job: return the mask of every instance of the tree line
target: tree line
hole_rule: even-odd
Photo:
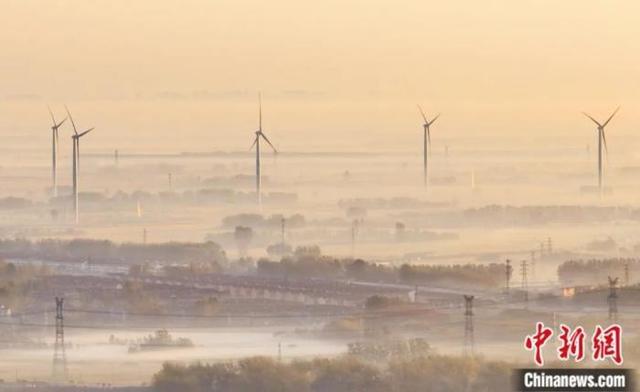
[[[298,360],[291,362],[281,362],[267,357],[255,357],[233,362],[206,364],[199,363],[187,365],[165,363],[161,371],[154,375],[152,383],[154,390],[158,392],[229,392],[233,391],[254,392],[402,392],[429,391],[489,391],[494,392],[511,391],[511,367],[505,362],[490,361],[478,358],[464,358],[434,355],[408,359],[393,360],[381,365],[375,365],[350,356],[328,359]]]
[[[0,239],[0,258],[13,259],[35,259],[55,261],[109,263],[138,263],[148,261],[167,263],[199,263],[204,262],[222,264],[227,262],[225,251],[216,243],[212,242],[195,243],[175,242],[144,244],[138,243],[116,243],[108,240],[78,239],[69,240],[49,239],[34,241],[23,239]]]
[[[288,277],[311,278],[339,278],[357,280],[385,282],[398,282],[410,284],[424,284],[439,285],[460,284],[471,287],[498,287],[504,282],[504,265],[498,263],[486,264],[428,265],[413,265],[405,264],[398,266],[370,262],[360,259],[339,259],[321,254],[320,247],[314,246],[297,247],[292,255],[283,257],[279,262],[264,258],[257,261],[257,271],[258,275]]]

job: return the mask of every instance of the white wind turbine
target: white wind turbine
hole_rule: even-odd
[[[436,121],[440,114],[436,115],[433,119],[429,121],[420,105],[417,105],[420,112],[424,121],[423,126],[424,135],[423,136],[423,154],[424,176],[424,185],[427,186],[428,184],[428,155],[431,155],[431,149],[430,128],[432,124]]]
[[[601,192],[602,191],[603,185],[603,164],[602,160],[603,152],[603,147],[608,158],[608,152],[607,148],[605,132],[605,128],[618,111],[620,108],[619,105],[606,121],[602,124],[596,120],[591,116],[583,111],[584,115],[590,119],[597,125],[598,139],[598,186]]]
[[[66,116],[61,122],[57,123],[53,114],[50,108],[48,108],[52,121],[51,132],[52,130],[52,189],[53,197],[57,197],[58,193],[57,178],[57,165],[58,151],[59,129],[66,120]]]
[[[264,139],[264,140],[272,149],[276,155],[278,152],[276,148],[275,148],[263,132],[262,129],[262,115],[261,100],[261,96],[259,93],[259,125],[258,129],[255,133],[255,138],[253,143],[250,148],[251,150],[255,145],[256,151],[256,188],[257,198],[258,204],[261,204],[261,172],[260,149],[260,139]]]
[[[67,107],[65,106],[69,118],[72,124],[74,134],[72,135],[73,147],[72,171],[73,189],[73,202],[75,222],[77,225],[79,222],[79,181],[80,159],[80,143],[79,145],[80,138],[92,131],[94,128],[88,129],[80,133],[78,133],[73,119]]]

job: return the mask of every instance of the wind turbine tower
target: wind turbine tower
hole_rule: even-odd
[[[430,128],[432,124],[436,121],[440,114],[436,115],[433,119],[429,121],[423,110],[419,104],[418,107],[424,121],[423,126],[423,160],[424,178],[424,182],[425,188],[428,184],[428,156],[431,155],[431,149]]]
[[[48,108],[52,120],[52,124],[51,128],[52,132],[52,191],[53,197],[58,197],[57,178],[57,168],[58,146],[59,134],[58,130],[66,120],[65,117],[61,122],[57,123],[53,114],[50,108]]]
[[[603,147],[608,158],[608,155],[605,132],[605,128],[621,107],[618,107],[610,116],[604,123],[601,123],[587,113],[583,112],[584,115],[590,119],[597,125],[598,139],[598,186],[601,192],[602,191],[603,185],[603,164],[602,160],[603,152]]]
[[[277,149],[274,147],[267,137],[263,132],[262,127],[262,115],[261,100],[261,96],[259,93],[259,125],[258,129],[255,133],[255,138],[250,150],[255,146],[256,154],[256,192],[258,204],[261,204],[261,167],[260,144],[260,140],[263,139],[271,148],[276,155],[278,153]]]
[[[73,147],[72,170],[73,194],[73,202],[75,223],[79,224],[79,181],[80,159],[80,138],[92,131],[95,128],[91,128],[80,133],[78,133],[73,119],[68,109],[66,108],[68,117],[71,121],[74,133],[72,136]]]

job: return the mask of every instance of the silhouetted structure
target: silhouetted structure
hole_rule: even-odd
[[[522,260],[520,265],[521,269],[521,287],[523,291],[525,306],[528,306],[528,279],[527,275],[528,271],[528,264],[526,260]]]
[[[618,317],[617,298],[618,298],[617,291],[618,278],[611,278],[610,276],[608,277],[609,289],[608,303],[609,307],[609,319],[612,321],[617,321]]]
[[[418,107],[424,121],[423,126],[424,135],[423,138],[423,165],[424,183],[425,187],[428,186],[428,155],[431,155],[431,150],[430,127],[436,120],[441,114],[436,115],[432,120],[428,120],[422,108],[418,104]]]
[[[256,147],[256,187],[257,201],[260,205],[262,201],[261,196],[261,172],[260,149],[260,143],[261,139],[263,140],[270,146],[274,153],[278,153],[277,149],[275,148],[263,132],[262,127],[262,113],[261,100],[261,96],[259,93],[259,125],[258,129],[255,133],[255,138],[251,148]]]
[[[65,382],[68,376],[64,337],[64,329],[63,306],[64,299],[60,297],[55,297],[56,305],[55,339],[52,376],[55,382]]]
[[[353,258],[355,254],[355,246],[359,227],[359,223],[357,219],[352,220],[351,233],[351,252]]]
[[[627,286],[630,284],[630,280],[629,263],[627,262],[626,261],[624,265],[625,281],[625,286]]]
[[[535,281],[536,277],[536,263],[535,250],[531,251],[530,270],[532,279]],[[541,254],[542,256],[542,251]]]
[[[506,261],[505,270],[505,286],[506,294],[509,295],[510,286],[510,282],[513,272],[513,267],[511,266],[511,262],[508,258]]]
[[[464,314],[465,318],[465,324],[464,347],[464,353],[467,357],[474,354],[474,337],[473,314],[473,302],[474,296],[470,296],[464,295],[465,305],[465,310]]]
[[[605,128],[621,107],[615,108],[615,110],[606,121],[602,124],[596,120],[588,114],[583,112],[583,114],[591,120],[597,125],[598,135],[598,187],[602,193],[603,183],[603,168],[602,164],[603,148],[608,153],[607,149],[605,133]]]

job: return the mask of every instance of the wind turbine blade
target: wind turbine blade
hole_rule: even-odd
[[[608,164],[608,150],[606,140],[606,138],[604,130],[602,130],[603,145],[604,145],[605,154]]]
[[[67,112],[69,118],[72,124],[73,129],[75,134],[77,135],[77,130],[73,119],[67,106],[65,104],[65,108]]]
[[[606,127],[606,126],[611,120],[619,110],[620,108],[620,106],[618,106],[608,119],[605,122],[602,126],[602,127]]]
[[[431,144],[430,133],[430,129],[427,125],[427,135],[428,145],[429,155],[431,155]]]
[[[261,96],[261,92],[259,92],[259,131],[262,131],[262,105]]]
[[[429,123],[425,114],[423,110],[419,104],[417,106],[424,120],[425,124],[428,124]]]
[[[596,124],[600,127],[602,127],[602,125],[596,120],[591,116],[588,114],[584,112],[582,112],[584,115],[590,119]]]
[[[95,129],[93,128],[91,128],[79,134],[78,135],[77,137],[79,138],[85,135]]]
[[[430,126],[440,117],[440,113],[434,117],[430,122],[428,122],[429,127]]]
[[[257,136],[254,140],[254,141],[249,149],[250,152],[257,143],[258,139],[258,138]]]
[[[47,106],[53,123],[55,127],[56,122],[52,111],[49,106]]]
[[[55,125],[56,130],[61,126],[62,126],[67,119],[66,116],[61,122]]]
[[[266,141],[276,154],[277,153],[278,153],[277,149],[275,148],[269,140],[264,134],[265,133],[260,132],[260,136]]]

